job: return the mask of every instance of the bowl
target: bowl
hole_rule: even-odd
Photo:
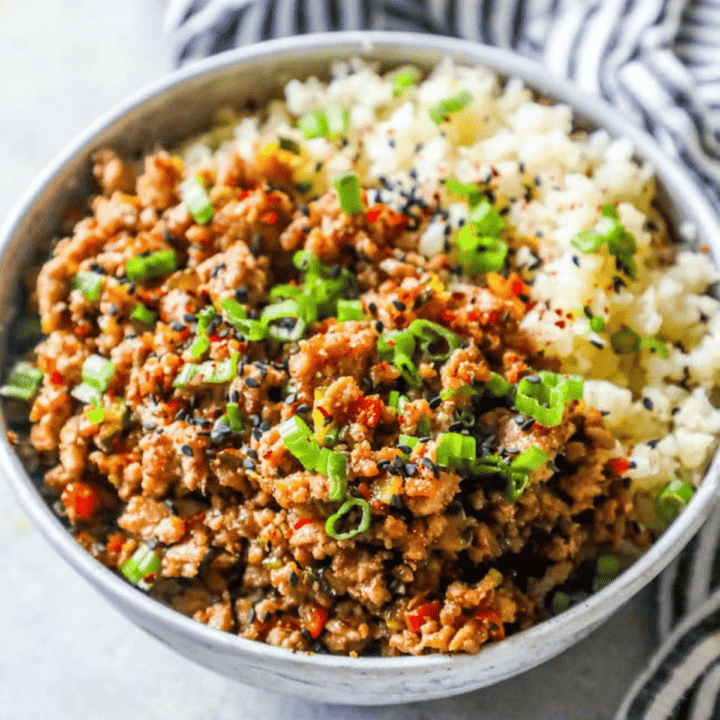
[[[657,171],[660,203],[675,228],[710,248],[715,259],[720,253],[720,222],[694,180],[647,135],[599,99],[560,79],[551,78],[545,69],[510,52],[450,38],[407,33],[353,32],[302,36],[265,42],[213,57],[172,74],[121,104],[72,142],[43,172],[0,229],[1,308],[0,347],[6,357],[8,326],[16,307],[21,274],[37,248],[56,232],[65,209],[76,205],[93,187],[90,157],[96,149],[111,145],[120,155],[133,156],[158,144],[169,146],[210,125],[217,106],[240,103],[251,97],[260,102],[281,90],[287,78],[327,74],[331,60],[355,56],[378,61],[386,69],[410,62],[429,70],[446,55],[461,63],[486,65],[501,75],[519,77],[543,95],[574,107],[577,122],[590,128],[604,128],[613,136],[626,136],[634,143],[638,157],[650,161]],[[683,513],[643,556],[608,586],[565,612],[472,655],[435,655],[396,658],[352,657],[297,653],[245,639],[205,626],[153,600],[92,558],[70,535],[45,500],[3,434],[0,444],[0,467],[28,516],[55,550],[119,610],[145,631],[195,662],[241,682],[315,700],[366,705],[406,702],[444,697],[486,686],[530,669],[557,654],[589,634],[652,579],[677,555],[712,510],[720,482],[720,459],[715,457],[700,487]]]

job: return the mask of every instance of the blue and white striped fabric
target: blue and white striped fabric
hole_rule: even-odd
[[[681,160],[700,178],[712,202],[720,213],[720,0],[169,0],[164,31],[176,64],[263,39],[311,32],[360,29],[410,30],[452,35],[519,51],[603,97],[651,133],[668,152]],[[719,510],[661,577],[658,586],[658,634],[663,642],[646,671],[637,679],[619,710],[615,720],[699,720],[720,719],[720,514]]]

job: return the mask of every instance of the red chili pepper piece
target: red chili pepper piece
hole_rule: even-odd
[[[418,606],[411,611],[405,614],[406,625],[411,632],[418,632],[428,619],[439,620],[441,607],[439,601],[432,601]]]
[[[476,621],[488,624],[488,633],[491,639],[496,641],[504,639],[505,635],[504,624],[497,612],[493,609],[481,606],[476,611],[473,616]]]
[[[313,520],[314,519],[307,517],[299,519],[294,525],[293,528],[296,531],[308,524],[312,524]]]
[[[328,608],[318,604],[315,604],[311,613],[310,623],[307,629],[313,639],[317,639],[321,633],[328,619]]]
[[[612,458],[607,461],[607,464],[612,470],[615,475],[621,475],[626,472],[631,468],[631,463],[624,458]]]
[[[51,384],[59,386],[64,384],[64,378],[62,374],[57,371],[53,371],[50,378]]]
[[[76,519],[83,520],[88,520],[93,514],[100,504],[99,498],[95,489],[85,483],[77,481],[69,483],[65,487],[61,496],[61,500],[67,509],[72,521]]]

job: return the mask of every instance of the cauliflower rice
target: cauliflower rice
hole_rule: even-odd
[[[706,252],[675,244],[656,204],[653,168],[636,160],[629,141],[575,129],[570,107],[545,101],[515,78],[504,82],[487,69],[442,62],[425,80],[410,66],[380,75],[373,66],[354,60],[335,64],[330,82],[292,80],[261,115],[221,110],[216,128],[180,148],[175,157],[159,150],[138,169],[104,149],[93,160],[102,193],[39,273],[37,296],[45,339],[36,350],[42,385],[32,407],[30,441],[45,473],[45,488],[77,538],[98,559],[182,612],[221,629],[292,649],[342,653],[469,652],[532,625],[607,581],[647,546],[667,522],[654,503],[672,478],[688,490],[700,482],[720,439],[716,391],[720,383],[720,303],[707,292],[719,277]],[[342,321],[324,312],[289,342],[247,337],[280,282],[308,287],[313,266],[325,279],[351,277],[340,299],[361,300],[361,311]],[[488,203],[505,223],[497,238],[508,246],[502,266],[481,273],[456,246],[477,202]],[[507,389],[554,374],[584,379],[583,400],[568,396],[562,420],[550,425],[523,409]],[[334,429],[334,451],[347,461],[346,495],[333,488],[332,472],[308,468],[287,438],[297,416],[320,445]],[[428,361],[416,346],[413,370],[402,369],[392,335],[425,322],[450,332],[449,348]],[[441,462],[443,436],[474,437],[473,456],[496,456],[504,471],[470,473],[458,457]],[[208,188],[213,217],[199,222],[180,198],[188,177]],[[128,260],[172,252],[177,266],[131,282]],[[360,179],[362,212],[344,212],[333,183],[350,170]],[[110,362],[111,374],[96,400],[77,391],[88,382],[87,360],[98,356]],[[511,498],[507,486],[512,459],[533,446],[542,453]],[[341,131],[308,138],[299,119],[317,116],[339,107]],[[612,222],[633,252],[620,255],[608,240],[583,251],[577,238],[601,235]],[[212,366],[199,381],[182,371],[205,357]],[[436,103],[463,96],[462,105],[433,120]],[[227,300],[241,304],[247,317],[232,324]],[[291,263],[299,249],[320,261],[316,266]],[[77,282],[89,272],[100,277],[91,293]],[[210,305],[206,344],[198,319]],[[496,375],[504,382],[504,392],[485,389]],[[223,362],[233,370],[225,379],[213,374]],[[152,314],[139,321],[138,301]],[[417,77],[400,89],[396,77]],[[241,419],[228,420],[232,403]]]

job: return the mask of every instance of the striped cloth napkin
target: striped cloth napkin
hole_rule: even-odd
[[[164,30],[176,64],[267,38],[334,30],[375,29],[433,32],[513,49],[544,64],[548,70],[567,77],[604,98],[655,136],[660,145],[693,171],[720,213],[720,0],[169,0]],[[661,644],[645,671],[638,677],[620,706],[615,720],[720,720],[720,513],[719,509],[661,577],[658,586],[658,633]]]

